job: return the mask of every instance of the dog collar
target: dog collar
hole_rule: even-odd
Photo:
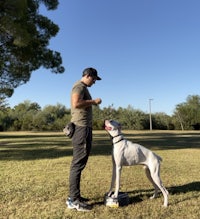
[[[119,135],[112,137],[113,144],[115,144],[125,139],[123,138],[122,134],[119,134]],[[120,135],[121,137],[118,141],[114,142],[114,138],[119,137]]]

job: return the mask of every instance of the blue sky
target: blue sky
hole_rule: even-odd
[[[80,79],[82,74],[82,70],[87,67],[93,67],[98,70],[98,74],[102,77],[102,81],[98,81],[93,87],[89,88],[93,98],[102,97],[101,108],[106,107],[113,104],[115,108],[131,106],[144,112],[149,112],[149,99],[153,99],[151,102],[151,109],[153,113],[163,112],[171,116],[177,104],[185,102],[188,95],[199,95],[200,87],[200,0],[99,0],[61,0],[58,9],[54,11],[47,11],[41,8],[41,13],[49,18],[55,23],[59,25],[60,30],[56,37],[51,40],[49,47],[61,53],[65,70],[64,74],[52,74],[50,70],[40,69],[33,73],[29,82],[15,89],[14,95],[8,101],[11,107],[27,100],[38,103],[42,107],[59,103],[64,104],[68,109],[70,106],[70,93],[73,83]]]

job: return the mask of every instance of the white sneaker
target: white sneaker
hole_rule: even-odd
[[[76,209],[78,211],[90,211],[92,208],[92,206],[78,200],[76,200],[72,202],[70,198],[68,198],[66,202],[68,209]]]

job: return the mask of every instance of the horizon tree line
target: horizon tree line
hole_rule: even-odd
[[[0,104],[0,131],[61,131],[64,127],[70,120],[71,116],[70,109],[63,105],[58,103],[57,105],[48,105],[43,108],[37,103],[27,100],[22,103],[20,103],[12,108],[5,104]],[[187,101],[176,105],[174,112],[172,116],[170,116],[165,113],[161,112],[153,113],[151,114],[152,124],[152,129],[161,130],[200,130],[200,95],[189,95],[186,100]],[[127,108],[120,107],[116,109],[111,105],[102,109],[98,106],[93,107],[93,128],[98,130],[102,129],[104,119],[114,119],[118,121],[123,125],[123,129],[136,130],[150,130],[150,125],[149,114],[137,109],[134,109],[130,104]]]

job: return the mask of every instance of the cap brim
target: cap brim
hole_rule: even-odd
[[[97,80],[103,80],[101,78],[97,76],[96,79]]]

